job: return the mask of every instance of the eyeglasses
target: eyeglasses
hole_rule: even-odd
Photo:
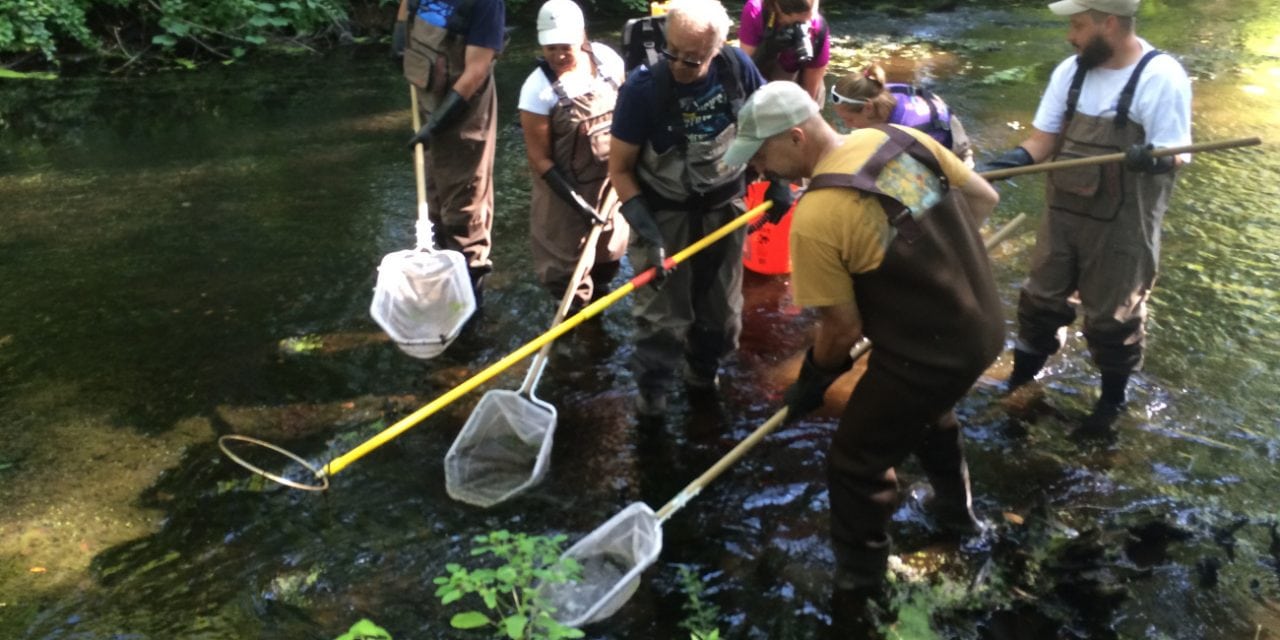
[[[659,51],[663,58],[673,63],[679,62],[689,67],[698,68],[704,64],[705,60],[700,60],[680,57],[676,53],[667,49],[663,49]]]
[[[842,95],[837,92],[835,86],[832,86],[830,93],[830,99],[832,103],[837,105],[842,104],[846,104],[850,106],[861,106],[867,104],[868,100],[864,99],[856,99],[847,97]]]

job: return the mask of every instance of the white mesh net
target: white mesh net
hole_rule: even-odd
[[[543,593],[557,610],[553,614],[558,621],[570,627],[577,627],[606,618],[614,613],[626,603],[638,588],[641,573],[655,562],[662,549],[661,525],[653,511],[643,503],[633,503],[567,550],[563,556],[576,559],[583,567],[582,581],[555,585],[546,584],[541,587]]]
[[[446,489],[451,498],[482,507],[489,507],[539,482],[548,471],[557,412],[554,406],[535,397],[522,395],[516,391],[492,390],[483,395],[445,457]]]
[[[423,359],[438,356],[456,338],[477,307],[464,257],[456,251],[436,251],[404,250],[386,254],[378,268],[378,275],[370,311],[373,318],[407,355]]]

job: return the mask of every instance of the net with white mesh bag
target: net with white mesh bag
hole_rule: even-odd
[[[423,147],[419,142],[414,149],[414,163],[418,204],[415,249],[398,251],[385,255],[380,264],[370,314],[402,351],[413,357],[425,359],[440,355],[458,335],[476,309],[477,305],[465,257],[460,252],[435,248],[425,189],[425,163]],[[411,99],[415,132],[419,121],[417,98],[411,87]]]
[[[534,391],[548,360],[552,343],[547,342],[535,357],[519,391],[493,390],[486,392],[474,409],[446,455],[445,462],[446,489],[451,498],[481,507],[492,506],[538,483],[549,469],[554,430],[557,423],[556,406],[535,397]],[[604,227],[604,219],[592,219],[592,227],[582,246],[581,254],[554,316],[552,329],[562,323],[572,305],[579,284],[596,257],[596,246]],[[611,210],[612,188],[602,190],[609,195],[601,208],[605,211]]]

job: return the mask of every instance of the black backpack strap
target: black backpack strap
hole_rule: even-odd
[[[922,232],[911,212],[901,201],[885,193],[877,184],[880,175],[887,163],[905,152],[925,166],[940,180],[944,192],[949,190],[949,181],[936,158],[910,134],[889,125],[879,125],[874,128],[886,133],[889,137],[864,165],[854,174],[821,174],[811,178],[808,190],[836,187],[853,189],[876,196],[881,203],[889,224],[894,227],[905,242],[913,242]]]
[[[1126,126],[1129,121],[1129,113],[1140,76],[1147,65],[1153,58],[1164,53],[1160,50],[1154,49],[1145,54],[1139,61],[1123,89],[1120,96],[1115,117],[1115,126],[1118,128]]]
[[[731,110],[731,115],[735,116],[745,102],[746,96],[743,87],[744,66],[736,52],[727,45],[721,47],[716,56],[715,64],[720,64],[721,82],[725,90],[727,99]]]

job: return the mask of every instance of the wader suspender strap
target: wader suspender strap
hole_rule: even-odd
[[[446,29],[451,33],[464,36],[469,32],[471,14],[476,0],[461,0],[450,15],[446,22]]]
[[[1123,128],[1129,121],[1129,113],[1140,76],[1151,59],[1163,53],[1156,48],[1147,53],[1140,59],[1122,91],[1117,108],[1115,122],[1116,128]]]
[[[559,79],[544,58],[538,58],[538,65],[548,80],[554,93],[557,97],[558,106],[565,108],[571,106],[572,102]],[[601,73],[602,64],[594,52],[589,49],[584,49],[589,56],[597,76]],[[604,74],[603,78],[616,92],[619,87],[618,83],[610,76]]]
[[[881,190],[876,183],[885,165],[891,160],[905,152],[923,164],[940,180],[944,193],[949,189],[949,182],[936,158],[911,135],[888,125],[879,125],[874,127],[884,132],[890,137],[857,172],[852,174],[834,173],[820,174],[811,179],[808,190],[836,187],[853,189],[877,196],[881,203],[889,224],[894,227],[905,242],[911,243],[922,233],[916,220],[904,204]]]

